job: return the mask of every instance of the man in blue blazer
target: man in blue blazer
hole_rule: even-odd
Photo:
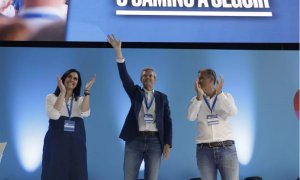
[[[145,169],[144,180],[157,180],[160,166],[161,158],[162,154],[164,159],[169,159],[170,149],[172,145],[172,123],[167,96],[159,91],[154,90],[154,86],[156,78],[156,74],[153,68],[144,68],[141,73],[141,80],[143,87],[134,84],[134,83],[127,71],[124,58],[123,57],[121,49],[121,41],[117,40],[113,35],[108,35],[107,40],[115,50],[119,73],[123,86],[131,101],[131,106],[120,135],[120,138],[126,141],[125,147],[124,168],[124,180],[136,180],[138,177],[138,173],[143,159],[145,163]]]

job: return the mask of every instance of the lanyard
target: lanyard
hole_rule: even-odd
[[[68,102],[64,102],[66,103],[67,110],[69,115],[69,121],[71,119],[72,109],[74,96],[72,96],[71,104],[70,105],[70,109],[69,107],[67,103]]]
[[[147,112],[148,112],[152,105],[154,100],[154,93],[151,99],[149,105],[147,99],[147,98],[145,94],[146,93],[143,94],[146,106]]]
[[[217,99],[217,94],[213,102],[212,107],[210,107],[210,105],[206,97],[203,95],[203,97],[205,101],[205,102],[209,109],[212,115],[212,112],[215,106]]]

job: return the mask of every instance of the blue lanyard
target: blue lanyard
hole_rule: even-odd
[[[151,99],[149,104],[148,104],[147,98],[145,94],[146,93],[143,94],[146,106],[147,111],[149,111],[149,110],[151,107],[153,103],[154,99],[154,93]]]
[[[49,19],[55,20],[62,19],[62,18],[57,15],[48,14],[36,13],[27,13],[20,16],[24,19],[36,18]]]
[[[66,103],[67,110],[69,115],[69,121],[71,119],[72,109],[74,96],[72,96],[72,98],[70,108],[69,107],[67,103],[68,102],[64,102]]]
[[[212,112],[215,106],[217,99],[217,94],[213,102],[212,107],[210,107],[210,105],[206,97],[203,95],[203,99],[204,97],[205,102],[207,105],[212,115]]]

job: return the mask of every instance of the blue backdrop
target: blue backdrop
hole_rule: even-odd
[[[195,141],[196,123],[186,121],[186,112],[189,101],[195,94],[193,84],[199,69],[210,67],[216,70],[218,75],[223,74],[225,79],[224,91],[230,92],[234,96],[239,112],[231,121],[234,127],[240,164],[240,179],[252,175],[259,175],[268,180],[296,179],[299,173],[299,121],[296,117],[293,106],[293,99],[296,92],[299,88],[299,51],[263,51],[225,50],[133,49],[124,49],[128,69],[136,83],[139,83],[140,70],[147,65],[155,68],[158,74],[156,89],[166,93],[170,102],[171,113],[173,120],[174,144],[169,161],[163,161],[159,177],[163,180],[187,180],[192,177],[199,177],[195,157]],[[41,48],[22,48],[0,48],[0,79],[2,83],[0,90],[0,111],[1,115],[0,128],[0,141],[8,141],[8,145],[0,166],[0,180],[34,180],[40,178],[43,140],[48,125],[48,121],[45,110],[45,98],[48,93],[52,93],[56,86],[56,75],[62,75],[68,68],[77,68],[82,74],[83,81],[87,82],[95,72],[97,80],[91,91],[91,116],[85,120],[87,135],[88,160],[89,180],[95,180],[122,179],[123,150],[124,144],[118,137],[121,128],[130,105],[129,99],[126,95],[119,80],[113,49]]]

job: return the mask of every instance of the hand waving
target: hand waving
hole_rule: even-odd
[[[107,40],[112,46],[115,49],[116,59],[124,59],[122,53],[121,49],[122,43],[120,40],[116,39],[114,35],[112,33],[111,35],[107,35]]]
[[[120,40],[116,39],[114,35],[112,34],[108,35],[107,36],[107,41],[111,44],[114,49],[121,48],[122,42]]]

